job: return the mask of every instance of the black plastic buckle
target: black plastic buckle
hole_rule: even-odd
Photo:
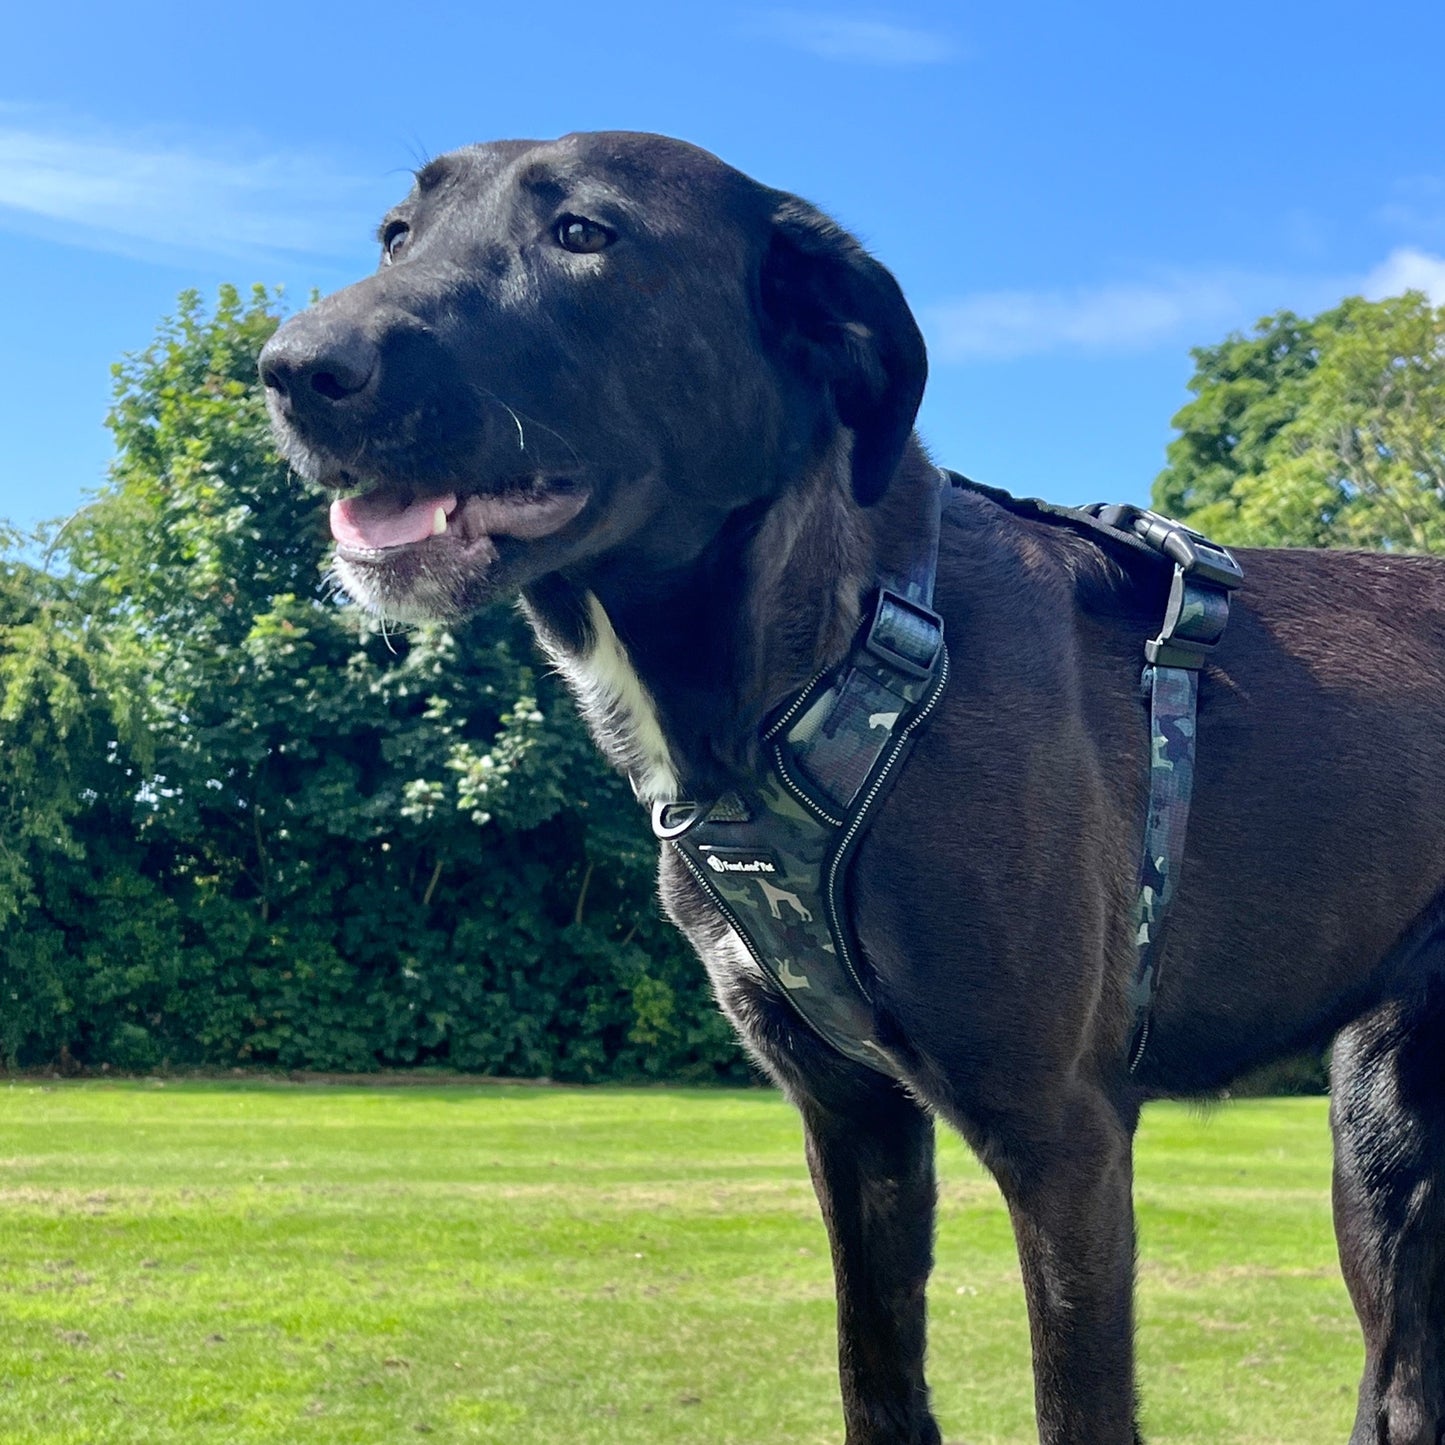
[[[1243,571],[1229,551],[1181,523],[1151,511],[1140,511],[1132,520],[1132,530],[1149,545],[1167,556],[1188,574],[1228,590],[1236,589],[1243,582]]]
[[[1143,509],[1131,504],[1092,503],[1080,509],[1104,525],[1118,531],[1128,533],[1133,531],[1134,520],[1142,514]]]
[[[936,612],[890,589],[882,588],[879,592],[873,615],[863,640],[864,648],[887,666],[907,677],[920,680],[929,678],[933,672],[943,645],[943,621]],[[886,626],[885,611],[890,608],[900,610],[926,624],[933,631],[932,646],[926,663],[921,663],[890,646],[883,638],[881,627]]]
[[[1243,571],[1230,552],[1184,524],[1158,513],[1130,504],[1095,504],[1084,509],[1104,525],[1123,532],[1132,533],[1152,549],[1173,561],[1186,572],[1228,590],[1236,589],[1243,581]]]

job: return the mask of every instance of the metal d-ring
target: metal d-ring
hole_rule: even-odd
[[[655,836],[662,841],[674,840],[684,835],[705,816],[705,810],[696,802],[659,800],[653,802],[651,808],[651,825]],[[679,813],[683,815],[680,821],[670,820],[670,816]]]

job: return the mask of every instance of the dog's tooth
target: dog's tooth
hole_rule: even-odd
[[[447,515],[445,509],[439,505],[435,510],[432,531],[433,535],[441,535],[447,531]]]

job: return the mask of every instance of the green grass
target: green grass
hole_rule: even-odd
[[[417,1438],[536,1445],[685,1441],[705,1445],[838,1445],[827,1246],[802,1166],[799,1127],[788,1106],[767,1092],[589,1091],[491,1086],[406,1089],[235,1084],[45,1084],[0,1084],[0,1439],[8,1444],[383,1445]],[[1361,1349],[1336,1266],[1327,1212],[1328,1146],[1323,1100],[1251,1101],[1208,1115],[1163,1105],[1148,1112],[1138,1154],[1141,1380],[1150,1442],[1310,1442],[1346,1437]],[[931,1377],[946,1439],[971,1445],[1034,1440],[1024,1306],[1006,1217],[994,1186],[953,1138],[944,1139],[938,1265],[931,1294]]]

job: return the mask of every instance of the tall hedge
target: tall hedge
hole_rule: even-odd
[[[274,298],[224,289],[211,310],[189,293],[148,349],[116,367],[111,482],[51,543],[48,564],[11,534],[0,544],[0,1063],[17,1067],[62,1061],[127,1069],[256,1063],[338,1071],[436,1063],[493,1074],[569,1078],[744,1078],[747,1072],[690,953],[659,915],[653,889],[654,845],[627,787],[602,767],[555,679],[538,669],[527,629],[503,606],[456,630],[386,631],[328,594],[324,507],[271,453],[254,357],[276,323]]]

